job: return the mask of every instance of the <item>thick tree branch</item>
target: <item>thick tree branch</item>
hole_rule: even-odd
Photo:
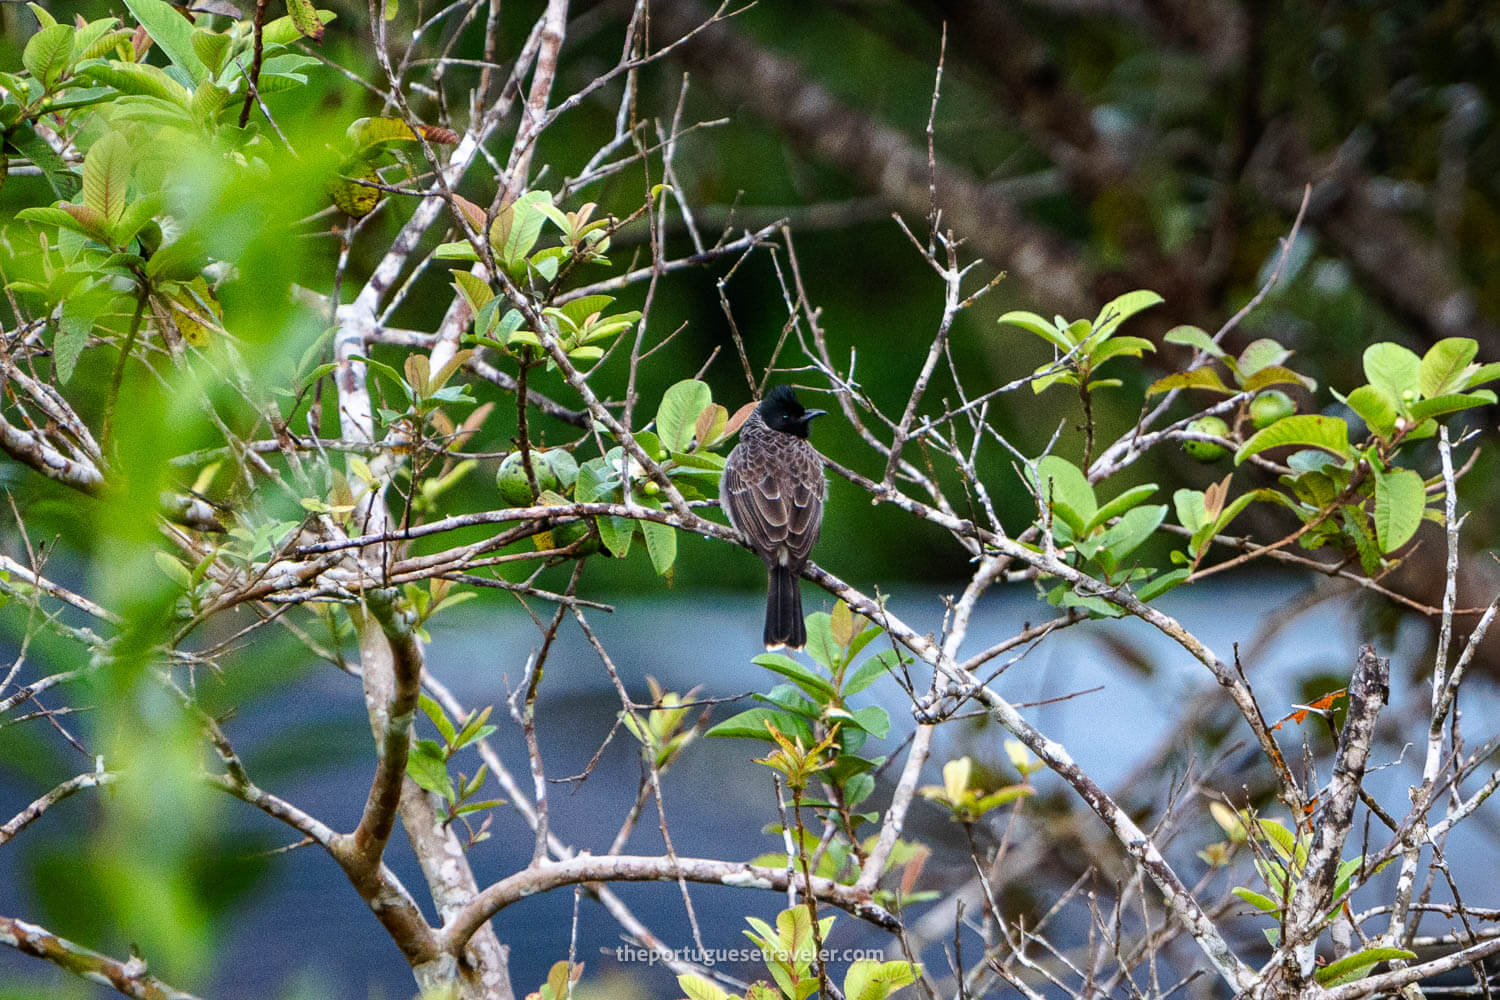
[[[367,869],[378,865],[390,836],[400,801],[419,696],[423,657],[418,641],[409,624],[401,620],[390,593],[372,592],[366,597],[370,618],[359,631],[367,704],[377,744],[377,766],[361,819],[348,841],[352,861]]]
[[[10,917],[0,916],[0,943],[49,962],[85,979],[111,987],[124,995],[142,1000],[198,1000],[195,996],[172,987],[149,973],[145,962],[137,957],[122,961],[93,951],[67,939],[58,936],[39,926]]]
[[[528,868],[489,886],[443,930],[444,945],[451,950],[462,946],[477,927],[504,908],[537,893],[564,886],[596,882],[633,881],[688,881],[785,892],[789,877],[788,870],[757,867],[745,863],[696,858],[617,855],[596,856],[587,854]],[[868,894],[825,878],[812,878],[812,887],[818,898],[888,930],[898,926],[897,918],[869,900]]]
[[[1331,780],[1323,797],[1322,814],[1305,867],[1306,875],[1294,891],[1286,921],[1286,946],[1299,965],[1297,973],[1304,980],[1311,978],[1315,965],[1314,944],[1325,923],[1324,917],[1330,904],[1343,849],[1353,825],[1355,807],[1358,803],[1378,717],[1389,696],[1389,659],[1378,656],[1370,644],[1360,647],[1356,668],[1348,687],[1348,713],[1340,738]]]

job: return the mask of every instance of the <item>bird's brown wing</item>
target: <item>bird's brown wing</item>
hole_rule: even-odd
[[[786,543],[792,556],[794,565],[805,564],[819,535],[826,492],[826,481],[820,459],[813,453],[798,457],[798,474],[784,501],[787,516]],[[805,451],[812,453],[810,445]]]
[[[766,559],[787,539],[788,512],[774,480],[768,476],[754,476],[754,472],[732,462],[724,469],[721,499],[732,522],[745,536],[755,550]]]
[[[731,520],[763,557],[773,561],[777,550],[785,546],[794,566],[806,561],[817,538],[821,522],[826,484],[819,461],[798,455],[788,467],[783,466],[778,476],[757,468],[764,463],[730,463],[724,471],[722,497]]]

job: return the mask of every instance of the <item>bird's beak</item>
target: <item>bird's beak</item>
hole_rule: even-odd
[[[804,423],[810,423],[812,419],[818,416],[827,415],[827,411],[818,409],[814,409],[805,411],[802,421]]]

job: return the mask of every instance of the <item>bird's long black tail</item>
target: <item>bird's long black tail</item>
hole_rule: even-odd
[[[806,643],[806,632],[803,618],[800,589],[798,578],[789,568],[782,566],[771,566],[769,574],[768,597],[764,633],[764,645],[769,650],[784,646],[793,649],[802,649]]]

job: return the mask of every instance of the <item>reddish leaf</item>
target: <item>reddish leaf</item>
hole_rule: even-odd
[[[1347,689],[1339,689],[1321,696],[1308,704],[1295,706],[1295,710],[1270,727],[1272,731],[1278,730],[1286,721],[1293,721],[1300,724],[1312,713],[1325,714],[1331,710],[1334,703],[1347,696]]]

